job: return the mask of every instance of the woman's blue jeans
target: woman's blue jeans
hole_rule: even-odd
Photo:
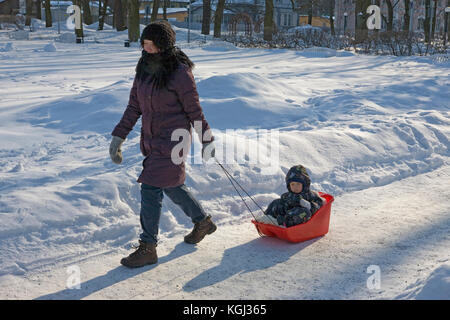
[[[158,234],[163,198],[165,194],[176,204],[181,208],[188,217],[190,217],[194,224],[204,220],[207,216],[204,210],[198,201],[193,196],[186,186],[185,184],[175,187],[162,188],[149,185],[142,183],[141,188],[141,205],[140,218],[141,226],[143,231],[140,235],[141,242],[152,243],[156,244],[158,240]]]

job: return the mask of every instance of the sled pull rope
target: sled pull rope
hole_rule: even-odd
[[[219,165],[223,170],[234,187],[242,199],[242,197],[240,193],[235,186],[231,180],[232,179],[246,194],[255,204],[260,209],[263,214],[265,214],[263,209],[261,207],[253,198],[232,176],[224,167],[222,164],[220,164],[216,158],[214,158]],[[244,204],[245,202],[243,198]],[[257,219],[253,216],[255,219],[255,220]],[[251,212],[250,208],[249,211]],[[248,209],[248,206],[247,207]]]
[[[214,158],[217,163],[222,169],[229,180],[241,198],[248,210],[256,221],[258,222],[258,221],[251,210],[247,204],[239,191],[234,184],[232,180],[242,189],[259,208],[263,213],[264,215],[264,211],[239,183],[235,180],[232,176],[216,158],[214,156]],[[263,235],[260,231],[258,227],[257,229],[258,233],[262,238]]]
[[[231,175],[218,161],[216,158],[215,159],[218,164],[222,169],[232,185],[235,189],[241,198],[248,210],[256,221],[258,221],[251,210],[247,204],[239,191],[234,184],[232,180],[232,179],[238,184],[240,188],[246,192],[249,197],[251,198],[251,197],[245,190]],[[264,236],[260,231],[258,227],[257,228],[257,229],[259,236],[263,237]],[[253,199],[252,200],[256,203]]]

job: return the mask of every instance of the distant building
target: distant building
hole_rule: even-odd
[[[328,17],[323,17],[313,16],[311,25],[315,27],[330,28],[330,21]],[[300,15],[299,20],[299,25],[307,25],[308,23],[308,16],[306,15]]]
[[[166,16],[169,21],[175,21],[182,22],[186,20],[187,18],[187,12],[188,12],[187,8],[179,7],[175,7],[177,8],[166,8]],[[152,11],[152,7],[150,6],[144,6],[141,4],[139,12],[140,16],[140,23],[145,24],[151,23],[150,22],[150,20]],[[163,12],[163,8],[159,8],[158,12],[157,19],[163,19],[164,17]]]
[[[265,0],[226,0],[225,4],[223,20],[224,25],[228,24],[232,16],[238,13],[247,13],[251,18],[253,24],[260,23],[264,20],[265,8]],[[292,10],[292,5],[290,0],[274,0],[274,13],[273,20],[277,29],[287,29],[299,25],[299,13]],[[198,0],[192,3],[193,8],[191,18],[194,23],[201,23],[203,19],[203,0]],[[218,0],[211,0],[211,6],[212,10],[211,15],[211,23],[214,23],[214,14]]]
[[[187,5],[191,2],[188,0],[170,0],[169,5],[170,8],[187,8]],[[145,10],[145,6],[146,8],[147,6],[151,9],[153,5],[153,1],[149,0],[143,0],[141,1],[140,2],[140,9]],[[160,8],[164,7],[163,6],[163,0],[161,0],[160,3]]]
[[[198,26],[202,24],[203,18],[203,1],[201,0],[197,0],[191,4],[191,23]],[[227,5],[228,7],[230,4],[229,0],[227,0],[225,4],[225,8],[224,9],[222,23],[223,25],[227,25],[229,22],[230,17],[235,13],[227,9]],[[217,5],[218,1],[216,0],[211,0],[211,19],[210,23],[214,25],[214,18]],[[187,16],[185,21],[187,22]]]

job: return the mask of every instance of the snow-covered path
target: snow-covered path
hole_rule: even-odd
[[[264,146],[264,141],[254,136],[255,129],[278,130],[280,145],[279,167],[271,174],[264,174],[264,166],[245,160],[226,164],[230,172],[264,207],[285,190],[284,175],[290,166],[301,163],[309,169],[315,189],[334,195],[330,231],[325,237],[298,244],[289,244],[275,239],[260,238],[250,221],[251,215],[219,167],[213,163],[199,164],[193,162],[198,153],[188,160],[186,183],[218,224],[219,230],[196,246],[185,245],[181,239],[193,226],[179,208],[165,198],[160,227],[159,264],[129,271],[118,264],[139,235],[139,186],[136,182],[143,160],[139,150],[139,122],[124,144],[124,163],[117,167],[110,161],[108,153],[110,134],[126,106],[139,49],[121,47],[126,34],[106,30],[98,36],[104,43],[69,44],[55,43],[56,52],[42,51],[48,40],[14,41],[12,51],[0,52],[0,250],[0,297],[10,299],[61,298],[112,299],[235,299],[450,298],[450,253],[450,181],[449,148],[450,125],[449,66],[425,57],[404,58],[361,56],[318,49],[304,51],[243,49],[219,42],[209,41],[201,47],[185,43],[185,30],[177,29],[178,43],[197,65],[194,71],[203,108],[217,141],[219,159],[234,141],[246,155],[248,144]],[[367,289],[368,266],[380,267],[381,285],[379,289]],[[81,271],[81,290],[70,290],[65,287],[73,266]],[[0,32],[0,48],[10,41]]]
[[[450,168],[446,167],[387,185],[349,193],[336,199],[329,233],[324,237],[297,244],[290,244],[268,237],[260,238],[251,223],[243,222],[221,225],[218,231],[196,246],[185,244],[180,236],[168,239],[158,247],[159,261],[157,265],[131,270],[118,265],[118,261],[126,254],[125,250],[107,250],[93,254],[85,252],[78,259],[47,267],[47,271],[31,272],[26,278],[8,277],[3,288],[7,298],[76,299],[288,299],[353,299],[426,297],[443,298],[449,269],[448,248],[450,244],[449,223],[449,203],[441,200],[450,197],[450,189],[433,181],[449,178]],[[366,271],[373,265],[380,267],[381,289],[368,289],[366,282],[371,274]],[[66,283],[75,262],[81,273],[81,289],[66,289]],[[437,280],[430,275],[440,269],[444,271]],[[424,214],[416,215],[421,209]]]

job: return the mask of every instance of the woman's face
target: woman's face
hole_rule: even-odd
[[[158,53],[160,51],[158,47],[154,44],[152,40],[150,40],[144,39],[143,47],[146,52],[149,53],[153,54],[154,53]]]

